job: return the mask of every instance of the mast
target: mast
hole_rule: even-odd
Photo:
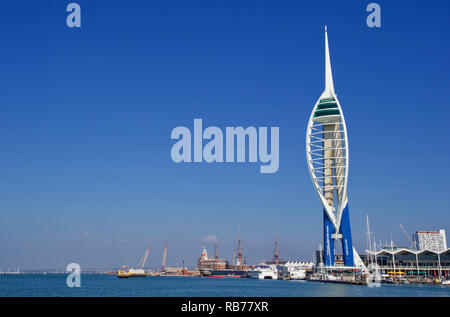
[[[322,246],[320,243],[319,246],[319,258],[320,264],[319,262],[319,267],[321,271],[322,274],[323,272],[324,265],[323,260],[322,250]]]
[[[216,261],[218,258],[218,254],[217,243],[215,243],[215,257]]]
[[[239,228],[238,235],[238,258],[240,270],[242,267],[242,263],[243,263],[242,261],[243,257],[241,243],[240,230]]]
[[[369,223],[369,218],[367,213],[366,216],[366,226],[367,230],[366,235],[367,233],[367,245],[370,256],[370,259],[372,262],[373,254],[371,254],[372,248],[371,238],[370,234],[371,235]]]
[[[275,235],[274,244],[274,259],[276,262],[277,267],[278,265],[279,258],[278,251],[278,246],[277,235]]]

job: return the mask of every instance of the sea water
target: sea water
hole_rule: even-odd
[[[121,296],[133,297],[137,296],[200,297],[265,297],[346,296],[374,296],[425,297],[450,296],[450,286],[436,285],[412,284],[403,285],[383,284],[379,287],[372,287],[357,285],[335,284],[301,281],[277,280],[261,280],[241,278],[183,277],[140,277],[120,279],[113,275],[95,274],[81,274],[81,287],[68,287],[66,283],[67,274],[0,274],[0,296]]]

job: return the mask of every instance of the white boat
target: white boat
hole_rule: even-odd
[[[290,279],[293,280],[302,280],[306,279],[306,271],[303,269],[298,268],[294,268],[289,271]]]
[[[333,281],[335,281],[342,280],[342,278],[336,276],[331,274],[327,274],[326,276],[326,280]]]
[[[445,278],[447,279],[443,279],[441,282],[441,285],[445,285],[450,286],[450,279],[449,278]]]
[[[146,275],[145,271],[143,270],[145,269],[136,269],[133,268],[129,269],[128,273],[130,277],[145,277]]]
[[[275,280],[278,279],[278,273],[276,267],[272,266],[264,265],[258,265],[260,266],[256,266],[253,270],[249,272],[250,278],[257,279],[271,279]]]

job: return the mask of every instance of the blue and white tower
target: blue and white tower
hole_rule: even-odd
[[[312,111],[308,124],[306,138],[306,151],[308,167],[314,186],[323,206],[324,220],[324,265],[330,267],[334,266],[334,253],[337,241],[341,241],[345,266],[366,268],[353,246],[351,232],[347,193],[349,158],[347,131],[342,109],[334,90],[328,43],[327,29],[325,25],[325,89],[317,101]]]

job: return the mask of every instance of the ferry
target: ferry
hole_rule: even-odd
[[[122,278],[139,277],[145,277],[146,275],[145,271],[142,269],[124,268],[118,270],[117,275],[118,278]]]
[[[278,272],[276,268],[277,267],[266,265],[257,265],[253,270],[249,271],[249,274],[250,278],[257,279],[268,279],[277,280],[278,278]]]

